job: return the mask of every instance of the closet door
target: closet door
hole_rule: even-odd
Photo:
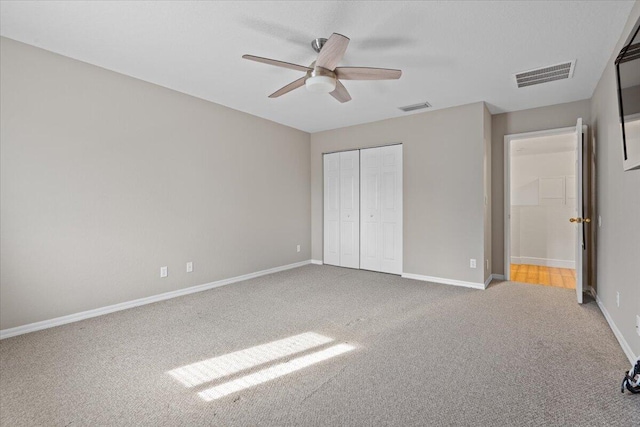
[[[324,157],[324,239],[324,244],[323,263],[338,266],[340,265],[340,153],[324,154]]]
[[[360,213],[359,209],[360,201],[360,183],[359,150],[354,151],[344,152],[339,153],[340,157],[340,266],[354,268],[359,268],[360,264],[360,225],[359,227]]]
[[[402,218],[403,214],[402,205],[402,145],[390,146],[361,150],[361,255],[360,268],[394,274],[402,274]]]

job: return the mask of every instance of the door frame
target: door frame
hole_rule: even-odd
[[[522,133],[505,135],[504,138],[504,190],[503,194],[504,206],[503,212],[504,224],[504,276],[505,280],[511,280],[510,274],[511,254],[511,230],[510,213],[511,199],[510,195],[511,189],[511,178],[510,174],[511,168],[511,142],[516,140],[561,135],[574,134],[576,130],[576,126],[567,127]],[[587,125],[582,126],[583,135],[586,133]]]

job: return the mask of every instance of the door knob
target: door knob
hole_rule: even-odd
[[[584,218],[583,221],[585,223],[590,223],[591,221],[591,219],[589,218]]]

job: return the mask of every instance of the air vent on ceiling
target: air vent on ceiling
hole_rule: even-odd
[[[640,43],[636,43],[629,46],[624,53],[624,59],[621,59],[622,55],[622,51],[621,53],[617,58],[616,63],[622,63],[626,62],[640,58]]]
[[[417,104],[401,107],[398,108],[404,112],[408,112],[417,110],[431,107],[431,106],[428,102],[424,102],[422,103]]]
[[[546,67],[522,72],[518,73],[514,75],[518,88],[520,88],[558,80],[571,78],[573,76],[575,65],[575,60],[573,61],[567,62]]]

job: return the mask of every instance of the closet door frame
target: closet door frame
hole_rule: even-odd
[[[383,145],[333,151],[322,153],[323,169],[323,174],[322,178],[323,186],[323,225],[323,264],[340,266],[339,257],[337,261],[333,258],[327,258],[327,230],[326,205],[328,201],[327,196],[327,172],[325,162],[326,156],[345,152],[358,151],[359,157],[359,167],[360,171],[359,186],[359,212],[362,216],[362,193],[361,150],[394,146],[402,146],[402,154],[400,167],[401,171],[401,184],[400,188],[401,202],[401,214],[399,219],[400,227],[400,271],[392,274],[402,275],[403,255],[403,249],[404,227],[403,223],[404,209],[404,202],[403,198],[404,186],[403,176],[404,164],[404,151],[401,143],[391,143]],[[362,222],[360,219],[359,226],[360,230],[359,237],[359,248],[360,258],[362,255]],[[358,268],[362,269],[361,262]],[[338,169],[341,168],[338,161]]]

